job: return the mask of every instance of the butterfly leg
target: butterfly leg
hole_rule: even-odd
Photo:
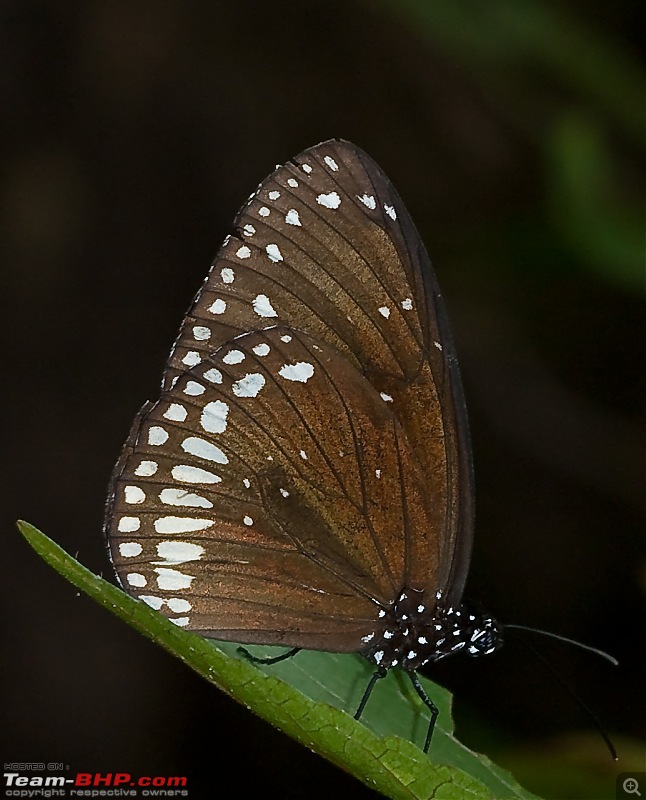
[[[414,687],[425,706],[430,710],[431,717],[423,750],[426,754],[429,749],[436,721],[439,713],[438,709],[426,692],[422,686],[416,674],[411,672],[409,676]]]
[[[373,674],[365,690],[354,717],[355,721],[359,719],[373,690],[375,683],[380,679],[386,676],[387,672],[385,669],[378,669]]]
[[[241,653],[247,660],[253,663],[267,665],[275,664],[292,657],[303,648],[293,648],[280,655],[273,657],[259,657],[252,654],[245,647],[238,647],[237,652]]]

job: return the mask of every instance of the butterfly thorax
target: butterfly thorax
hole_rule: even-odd
[[[434,662],[461,651],[473,656],[488,655],[498,649],[503,643],[500,626],[492,617],[462,605],[456,607],[446,606],[442,601],[442,591],[437,592],[431,605],[424,601],[424,593],[416,589],[404,588],[390,608],[379,610],[380,631],[369,638],[372,646],[363,654],[383,670],[398,666],[409,672],[415,671],[427,663]]]

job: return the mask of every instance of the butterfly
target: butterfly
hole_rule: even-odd
[[[143,405],[113,473],[105,524],[111,556],[122,587],[181,627],[220,640],[365,655],[376,668],[356,715],[360,716],[374,683],[392,668],[404,669],[432,715],[424,750],[428,750],[438,711],[416,677],[418,668],[461,651],[473,656],[491,653],[502,644],[501,628],[492,617],[461,604],[473,538],[473,474],[467,417],[458,365],[443,300],[428,255],[405,207],[386,175],[367,154],[349,142],[334,139],[314,146],[278,168],[257,188],[239,213],[183,323],[166,365],[159,400]]]

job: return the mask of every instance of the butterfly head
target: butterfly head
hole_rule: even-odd
[[[500,626],[495,619],[487,615],[482,615],[478,616],[474,614],[476,617],[476,623],[469,632],[469,638],[466,650],[467,654],[471,656],[490,655],[501,647],[503,643],[502,631]]]

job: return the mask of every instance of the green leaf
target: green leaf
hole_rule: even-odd
[[[390,798],[411,800],[431,797],[451,799],[534,798],[503,770],[492,764],[488,759],[465,748],[453,736],[449,693],[423,678],[422,683],[441,711],[429,758],[421,749],[428,723],[428,713],[403,674],[394,671],[377,684],[360,722],[352,718],[372,669],[367,661],[359,656],[306,652],[268,668],[252,664],[238,654],[236,644],[216,642],[180,629],[157,612],[89,571],[31,524],[18,521],[19,530],[38,554],[74,585],[180,659],[264,719]],[[275,648],[254,648],[254,652],[275,652]]]

